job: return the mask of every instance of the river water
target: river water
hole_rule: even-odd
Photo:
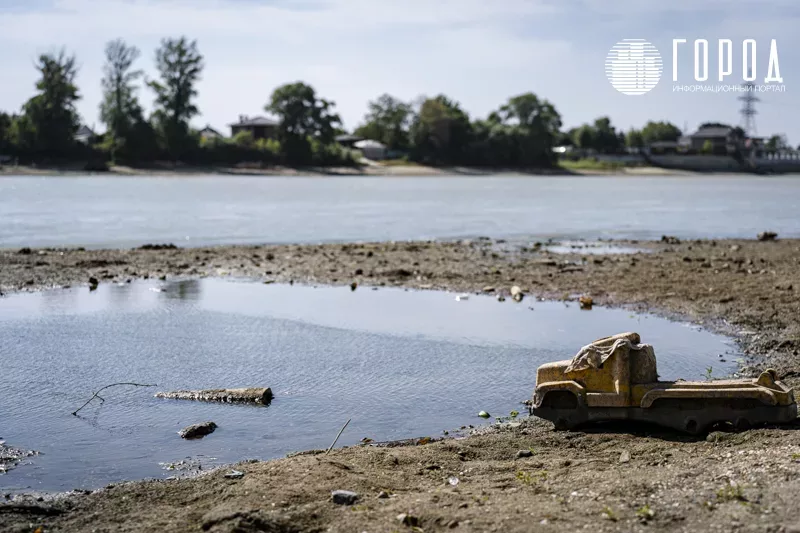
[[[208,176],[204,177],[0,177],[0,248],[31,246],[133,247],[149,242],[171,242],[181,246],[234,244],[441,239],[481,236],[526,239],[587,239],[612,238],[657,239],[665,234],[688,238],[754,237],[759,231],[772,230],[786,237],[800,237],[800,176],[763,177],[741,176],[641,177],[415,177],[325,178]]]
[[[733,372],[738,355],[729,340],[688,325],[617,309],[580,310],[577,305],[531,300],[499,302],[491,297],[473,295],[459,302],[452,293],[390,289],[291,286],[205,279],[158,283],[153,281],[126,284],[12,295],[0,299],[0,388],[2,395],[0,434],[12,446],[43,452],[0,478],[0,489],[53,491],[99,487],[119,480],[180,475],[180,461],[207,467],[249,458],[274,458],[293,451],[327,447],[347,419],[353,419],[337,445],[352,445],[366,437],[377,441],[439,435],[464,425],[488,423],[476,415],[483,409],[497,417],[525,409],[521,402],[531,397],[538,364],[569,358],[584,344],[614,332],[635,331],[655,347],[662,379],[703,379],[709,366],[715,378]],[[270,386],[276,397],[268,407],[237,406],[155,399],[154,392],[167,389]],[[183,426],[210,419],[220,427],[202,440],[184,442],[177,433]],[[70,414],[102,386],[119,381],[159,385],[155,388],[114,387],[74,417]],[[177,471],[164,465],[179,463]]]

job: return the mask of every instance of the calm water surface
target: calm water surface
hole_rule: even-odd
[[[582,345],[607,334],[634,330],[655,346],[662,378],[701,378],[712,365],[714,377],[733,372],[737,356],[726,338],[651,316],[600,308],[583,312],[574,305],[526,300],[519,304],[476,295],[458,302],[454,294],[430,291],[379,290],[271,285],[208,279],[160,284],[149,282],[54,291],[0,297],[0,346],[2,405],[0,412],[0,435],[10,445],[35,449],[44,453],[0,478],[3,490],[63,490],[98,487],[118,480],[175,475],[160,464],[192,458],[207,466],[250,458],[274,458],[292,451],[327,447],[347,418],[353,419],[338,444],[351,445],[367,436],[378,441],[427,435],[436,436],[463,425],[487,423],[475,415],[483,409],[498,417],[525,408],[519,403],[531,396],[538,364],[571,357]],[[105,403],[93,403],[76,417],[69,414],[103,385],[120,381],[158,384],[159,389],[271,386],[277,398],[267,407],[236,406],[154,399],[152,389],[117,387],[104,392]],[[200,441],[183,441],[176,433],[183,426],[213,419],[220,429]]]
[[[0,247],[49,246],[128,247],[150,242],[172,242],[181,246],[224,244],[407,240],[484,236],[526,239],[587,239],[610,238],[659,239],[664,233],[686,238],[753,237],[768,228],[784,236],[800,237],[800,176],[763,177],[743,176],[675,177],[409,177],[335,178],[208,176],[168,178],[126,177],[0,177]]]

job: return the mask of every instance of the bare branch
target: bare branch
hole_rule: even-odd
[[[95,392],[90,399],[86,401],[83,405],[70,414],[77,416],[77,413],[87,405],[95,398],[99,398],[104,401],[99,395],[99,393],[108,388],[116,386],[124,385],[140,387],[156,387],[156,384],[143,384],[128,382],[121,382],[117,383],[114,383],[103,387]]]

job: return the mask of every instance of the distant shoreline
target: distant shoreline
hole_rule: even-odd
[[[201,166],[137,168],[118,166],[111,167],[108,171],[92,171],[77,167],[40,167],[30,166],[0,167],[0,176],[149,176],[170,177],[207,175],[224,176],[301,176],[305,177],[320,176],[379,177],[383,176],[398,177],[494,176],[498,175],[526,177],[531,176],[596,176],[600,175],[665,176],[704,175],[702,173],[653,167],[627,167],[614,170],[596,169],[568,169],[559,167],[551,168],[517,169],[498,168],[494,169],[467,167],[436,167],[420,165],[402,165],[396,166],[338,167],[308,167],[300,168],[290,167],[248,168]]]

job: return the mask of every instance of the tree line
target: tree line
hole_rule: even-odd
[[[163,39],[155,55],[157,78],[145,81],[143,71],[136,67],[141,55],[139,49],[118,39],[106,44],[99,116],[107,131],[86,144],[74,140],[81,123],[75,106],[81,97],[75,79],[77,74],[76,57],[63,52],[40,55],[35,66],[39,72],[35,95],[26,102],[18,114],[0,113],[0,154],[11,155],[24,162],[57,162],[91,159],[134,165],[164,160],[196,164],[232,164],[254,161],[270,164],[317,165],[354,164],[352,153],[335,143],[335,136],[345,133],[334,103],[319,96],[311,85],[301,82],[284,84],[273,91],[264,108],[279,119],[276,138],[256,139],[244,132],[231,139],[206,138],[190,127],[190,120],[201,113],[195,102],[205,63],[196,41],[184,37]],[[661,140],[676,140],[682,134],[676,126],[663,122],[649,122],[641,130],[617,131],[606,116],[568,131],[562,131],[561,117],[553,104],[530,92],[510,98],[484,119],[472,119],[458,102],[442,94],[409,102],[385,94],[370,102],[362,124],[353,133],[385,144],[389,151],[422,163],[506,167],[550,166],[556,162],[553,146],[569,145],[599,153],[617,153]],[[140,90],[149,89],[154,99],[153,111],[147,118],[140,103]]]

